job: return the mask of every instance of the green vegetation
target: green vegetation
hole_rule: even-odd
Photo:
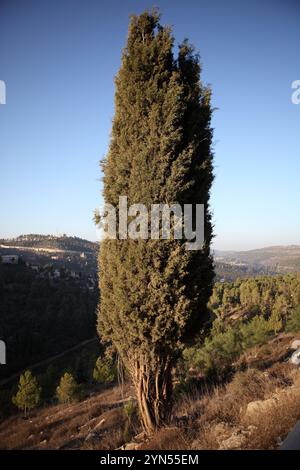
[[[300,305],[295,309],[294,309],[290,316],[288,318],[286,326],[286,330],[289,332],[300,332]]]
[[[300,332],[300,274],[290,274],[290,275],[269,277],[265,276],[246,280],[238,280],[233,283],[215,284],[210,301],[210,305],[215,318],[210,333],[201,345],[188,348],[183,352],[183,357],[185,369],[194,368],[206,374],[224,375],[242,353],[255,346],[259,346],[265,343],[272,337],[282,331],[289,332]],[[239,314],[236,320],[235,314]]]
[[[254,346],[264,344],[271,336],[274,331],[270,322],[259,316],[255,316],[252,320],[244,324],[240,322],[228,327],[225,331],[210,335],[206,338],[202,347],[193,347],[186,349],[182,354],[188,368],[191,367],[196,368],[206,373],[222,374],[226,373],[228,367],[230,367],[233,361],[239,357],[241,353]]]
[[[101,383],[102,384],[108,384],[116,380],[117,372],[115,363],[113,362],[111,358],[105,357],[104,358],[100,357],[96,360],[96,364],[93,373],[93,379],[97,382]]]
[[[80,393],[80,388],[73,376],[70,373],[66,372],[61,378],[60,383],[56,390],[56,395],[59,402],[60,403],[69,403],[78,401]]]
[[[15,406],[24,411],[25,418],[27,416],[27,412],[32,409],[36,407],[40,404],[41,398],[41,389],[36,378],[32,374],[28,369],[20,377],[17,394],[13,396],[12,401]]]
[[[103,163],[104,177],[104,200],[117,208],[120,196],[127,195],[129,205],[142,202],[149,211],[154,203],[205,204],[205,241],[201,250],[186,251],[185,240],[156,240],[148,239],[104,240],[100,248],[100,280],[99,333],[104,339],[113,343],[131,376],[135,386],[144,429],[149,432],[167,421],[170,415],[172,399],[172,369],[184,344],[200,330],[207,312],[207,302],[211,293],[214,274],[210,248],[212,229],[208,202],[210,189],[213,178],[211,143],[212,138],[210,97],[211,91],[200,82],[200,60],[186,40],[179,47],[178,58],[173,55],[173,39],[170,28],[159,25],[159,15],[155,12],[131,17],[127,45],[123,53],[122,64],[116,79],[115,109],[109,153]]]
[[[134,424],[136,420],[138,414],[137,405],[135,401],[131,400],[124,404],[123,410],[126,418],[126,420],[124,430],[124,441],[126,442],[130,441],[130,440],[134,434]]]
[[[262,314],[268,316],[275,311],[284,316],[288,310],[295,307],[300,304],[300,273],[272,276],[262,276],[254,278],[249,278],[244,280],[238,279],[234,282],[230,283],[216,283],[210,301],[210,306],[216,316],[220,317],[227,316],[236,309],[245,310],[248,314],[252,314],[258,311]]]
[[[96,316],[95,312],[98,299],[98,292],[89,290],[78,286],[75,281],[70,280],[66,281],[54,282],[46,278],[41,278],[36,272],[22,264],[16,266],[2,265],[0,267],[0,308],[1,312],[0,327],[0,337],[5,340],[7,348],[7,355],[10,359],[5,367],[0,369],[0,377],[4,378],[24,368],[74,346],[84,340],[95,336],[95,328]]]

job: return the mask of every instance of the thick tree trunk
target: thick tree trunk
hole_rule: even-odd
[[[172,375],[171,377],[172,368],[171,361],[167,359],[162,366],[160,363],[155,371],[149,369],[146,365],[139,362],[135,363],[133,378],[141,417],[143,426],[146,433],[149,434],[153,433],[158,428],[169,421],[172,405]]]

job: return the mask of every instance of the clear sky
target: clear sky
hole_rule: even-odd
[[[0,196],[0,237],[16,236],[22,233],[65,233],[95,240],[97,233],[92,220],[93,210],[101,204],[101,175],[98,163],[107,150],[113,113],[114,89],[113,79],[120,65],[121,51],[126,42],[129,14],[139,13],[155,4],[161,11],[163,24],[172,24],[177,44],[187,36],[200,52],[203,65],[203,79],[213,87],[213,105],[218,108],[213,117],[216,177],[212,192],[212,205],[216,233],[215,247],[221,249],[243,249],[280,244],[300,244],[299,188],[300,164],[300,105],[291,104],[291,83],[300,78],[300,0],[185,0],[158,0],[154,1],[136,0],[0,0],[0,79],[6,82],[6,105],[0,105],[0,151],[1,173]]]

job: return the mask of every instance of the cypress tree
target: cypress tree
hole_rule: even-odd
[[[173,54],[173,39],[171,29],[160,25],[158,12],[147,12],[131,18],[126,48],[123,52],[121,68],[116,78],[115,109],[110,146],[107,156],[102,163],[104,175],[104,201],[118,207],[119,196],[127,196],[128,204],[143,203],[149,210],[151,204],[205,204],[205,242],[200,250],[186,251],[185,240],[119,239],[106,239],[101,243],[99,259],[100,281],[100,302],[98,312],[98,329],[101,337],[113,343],[133,381],[144,428],[149,433],[167,421],[170,415],[172,403],[172,371],[183,346],[200,331],[207,314],[207,303],[211,293],[214,274],[210,248],[212,233],[211,217],[209,207],[209,194],[213,178],[211,143],[212,138],[210,96],[210,90],[201,84],[199,58],[186,39],[179,47],[177,59]]]

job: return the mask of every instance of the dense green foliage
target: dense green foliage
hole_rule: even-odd
[[[248,313],[258,311],[262,314],[268,316],[275,311],[279,311],[283,315],[290,309],[296,307],[300,302],[300,273],[293,274],[272,276],[262,276],[254,278],[249,278],[244,280],[238,279],[234,282],[230,283],[216,283],[210,301],[210,305],[216,315],[219,316],[227,315],[235,309],[245,309]]]
[[[24,415],[27,416],[27,411],[32,409],[36,407],[40,404],[41,396],[41,389],[36,378],[32,374],[29,370],[26,370],[20,377],[17,394],[12,398],[13,404],[15,404],[19,409],[24,411]]]
[[[239,357],[241,353],[254,346],[263,344],[275,333],[269,321],[260,316],[256,316],[247,323],[237,322],[233,326],[228,326],[225,331],[215,332],[208,336],[201,347],[196,347],[187,348],[183,353],[183,357],[187,367],[191,367],[196,368],[206,373],[213,372],[222,374],[227,367],[231,365],[233,361]]]
[[[130,24],[127,45],[123,53],[122,64],[116,79],[115,110],[110,147],[107,157],[103,163],[104,175],[104,197],[106,202],[118,206],[120,196],[128,196],[128,205],[143,203],[149,211],[152,203],[205,204],[205,242],[201,250],[186,251],[185,240],[131,240],[106,240],[101,243],[100,254],[100,284],[101,298],[99,316],[99,332],[108,340],[113,342],[130,373],[136,386],[145,427],[149,430],[163,421],[167,406],[170,402],[171,369],[185,341],[200,329],[207,311],[206,305],[210,295],[214,276],[210,248],[212,235],[211,218],[208,205],[210,189],[213,177],[212,171],[210,90],[204,87],[199,79],[200,69],[199,59],[186,40],[180,45],[177,59],[173,55],[173,39],[170,28],[160,26],[158,14],[145,12],[139,17],[133,16]]]
[[[2,367],[0,373],[2,378],[23,368],[50,356],[61,352],[75,345],[84,340],[94,336],[96,319],[95,312],[99,293],[78,286],[73,280],[55,282],[45,278],[41,278],[37,273],[23,265],[13,266],[0,264],[0,338],[6,342],[7,350],[7,365]]]

